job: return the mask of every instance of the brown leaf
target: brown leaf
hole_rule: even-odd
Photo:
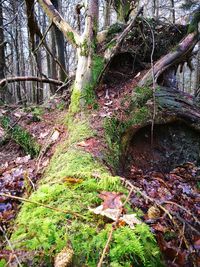
[[[82,141],[78,143],[77,142],[77,146],[84,147],[88,147],[89,145],[86,141]]]
[[[67,177],[63,179],[63,181],[69,183],[73,184],[78,183],[82,183],[83,181],[83,179],[75,178],[71,177]]]
[[[102,205],[103,205],[103,209],[109,209],[107,208],[114,209],[118,209],[122,208],[122,203],[121,198],[123,195],[122,193],[112,192],[106,192],[104,191],[99,194],[99,198],[103,199],[104,201]]]

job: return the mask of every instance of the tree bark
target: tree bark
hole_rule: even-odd
[[[189,60],[193,49],[197,43],[198,41],[198,35],[195,31],[194,33],[189,33],[182,41],[178,46],[174,52],[171,52],[164,56],[159,60],[158,60],[154,66],[154,67],[153,74],[154,72],[155,81],[157,81],[160,75],[169,68],[173,66],[177,66],[181,63]],[[138,86],[152,85],[153,81],[152,74],[152,69],[150,69],[139,83]]]
[[[38,0],[38,1],[46,14],[63,33],[66,39],[75,47],[77,47],[79,44],[80,46],[80,37],[78,33],[67,23],[56,9],[50,0]]]
[[[175,50],[162,57],[161,59],[156,62],[152,69],[150,69],[139,83],[138,86],[152,85],[153,81],[152,72],[156,83],[161,74],[168,69],[173,66],[176,66],[177,69],[180,63],[188,62],[188,66],[192,65],[190,63],[190,59],[192,52],[193,49],[198,42],[199,41],[199,37],[198,24],[200,20],[200,5],[194,12],[194,14],[192,20],[189,26],[189,33],[180,43]]]
[[[59,79],[64,82],[66,78],[66,75],[64,71],[62,70],[65,69],[66,71],[65,56],[65,49],[64,38],[63,33],[56,27],[58,26],[54,26],[54,30],[56,41],[57,51],[58,55],[58,59],[60,63],[62,66],[62,68],[59,68]],[[52,2],[56,9],[59,10],[59,1],[57,0],[53,0]]]
[[[5,46],[6,44],[4,38],[3,21],[3,13],[2,2],[0,2],[0,80],[4,78],[5,78]],[[5,96],[4,92],[1,92],[0,96],[3,101],[5,100]]]

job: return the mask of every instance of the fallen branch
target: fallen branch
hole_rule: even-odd
[[[33,204],[44,207],[45,208],[53,210],[57,212],[66,214],[70,214],[76,217],[81,217],[79,218],[85,219],[85,217],[77,213],[72,211],[66,210],[65,211],[60,209],[56,208],[40,203],[41,202],[31,201],[31,200],[20,197],[14,196],[8,194],[2,193],[0,193],[0,196],[9,198],[25,202]]]
[[[58,80],[46,78],[43,78],[31,76],[18,76],[14,77],[11,77],[5,78],[1,80],[0,81],[0,88],[5,86],[7,84],[15,82],[26,81],[35,81],[45,83],[49,83],[54,84],[59,86],[63,85],[63,82],[62,82]]]
[[[173,66],[177,69],[179,65],[185,62],[187,62],[189,67],[191,68],[191,60],[190,58],[193,50],[195,46],[198,42],[199,40],[198,23],[200,20],[200,5],[194,13],[194,14],[190,24],[190,29],[189,33],[179,44],[173,51],[171,51],[156,62],[154,66],[153,65],[154,71],[154,76],[152,79],[152,68],[146,73],[142,79],[138,84],[141,87],[146,85],[148,86],[152,85],[153,81],[153,79],[157,82],[158,79],[165,71]]]
[[[200,223],[198,219],[191,213],[186,209],[180,205],[176,203],[169,201],[165,201],[161,203],[160,204],[157,200],[150,197],[145,193],[137,187],[132,184],[131,182],[126,179],[122,177],[120,177],[122,184],[123,185],[128,189],[133,192],[134,190],[137,194],[138,192],[142,197],[146,199],[152,203],[153,203],[159,208],[165,212],[172,221],[172,215],[176,215],[175,216],[177,215],[173,213],[171,214],[165,207],[161,206],[165,204],[170,204],[178,206],[179,208],[183,210],[188,214],[193,217],[196,223],[200,226]],[[179,219],[178,216],[177,218]]]

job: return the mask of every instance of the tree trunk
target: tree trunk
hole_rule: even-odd
[[[3,20],[3,15],[2,0],[0,3],[0,80],[5,78],[5,46],[6,44],[4,38]],[[0,94],[0,102],[2,98],[3,101],[5,101],[5,94],[6,93],[2,92]]]
[[[107,0],[109,1],[106,1],[104,11],[104,29],[106,29],[109,25],[110,27],[111,12],[111,0]]]
[[[65,81],[66,77],[66,75],[64,71],[62,70],[65,69],[66,71],[65,58],[65,47],[64,36],[62,32],[54,25],[54,29],[56,44],[57,48],[58,58],[59,61],[62,66],[62,68],[59,68],[59,78],[61,81]],[[59,2],[58,0],[53,0],[52,3],[57,10],[60,11],[60,7]]]
[[[86,97],[86,90],[90,90],[94,95],[94,89],[92,85],[93,81],[92,80],[92,68],[93,58],[96,48],[96,39],[98,27],[98,20],[99,4],[98,0],[89,1],[88,8],[88,15],[86,21],[85,29],[82,38],[81,47],[77,48],[77,53],[78,61],[75,80],[73,92],[72,97],[72,102],[74,101],[76,102],[75,105],[79,105],[83,108],[87,100]],[[72,104],[72,112],[76,111],[77,107],[74,108],[73,103]]]
[[[172,23],[175,23],[176,19],[175,14],[175,5],[174,0],[171,0],[171,13],[172,19]]]

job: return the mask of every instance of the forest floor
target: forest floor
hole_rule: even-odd
[[[168,139],[165,140],[168,144],[164,154],[161,147],[158,152],[158,147],[159,133],[156,137],[156,144],[153,148],[149,136],[149,129],[140,134],[145,138],[138,138],[138,143],[130,148],[130,154],[124,166],[119,170],[119,174],[143,192],[143,196],[133,192],[130,199],[130,203],[134,209],[142,209],[141,219],[148,224],[155,235],[166,262],[166,266],[200,266],[200,225],[199,221],[200,217],[200,186],[199,182],[200,172],[200,168],[196,162],[188,162],[188,160],[183,158],[181,162],[173,158],[174,153],[170,154],[172,142]],[[0,127],[0,139],[5,139],[0,148],[0,193],[9,194],[20,197],[28,197],[33,189],[34,190],[44,170],[47,166],[57,144],[66,138],[67,131],[62,122],[67,110],[61,110],[51,106],[51,111],[45,107],[41,114],[37,107],[30,112],[17,108],[4,107],[0,109],[0,112],[3,116],[9,112],[10,116],[35,137],[37,141],[42,147],[41,151],[38,157],[33,159],[22,150],[22,148],[9,138],[5,138],[5,131]],[[115,113],[122,121],[126,114],[126,109],[134,87],[135,87],[140,76],[124,81],[119,78],[109,84],[101,86],[97,91],[99,110],[92,112],[92,126],[98,133],[96,137],[85,140],[79,144],[84,150],[94,154],[96,157],[100,157],[99,152],[99,147],[104,145],[102,140],[103,134],[103,129],[102,122],[104,118],[110,117]],[[0,196],[0,210],[1,230],[6,228],[16,215],[20,205],[20,201]],[[4,257],[7,252],[5,249],[6,240],[1,243],[0,250],[0,259]],[[165,156],[168,152],[172,157],[171,161]],[[61,107],[63,100],[58,101],[57,107]],[[0,238],[0,240],[4,240],[5,233]],[[174,160],[176,164],[171,164]],[[160,138],[163,137],[161,133]]]

